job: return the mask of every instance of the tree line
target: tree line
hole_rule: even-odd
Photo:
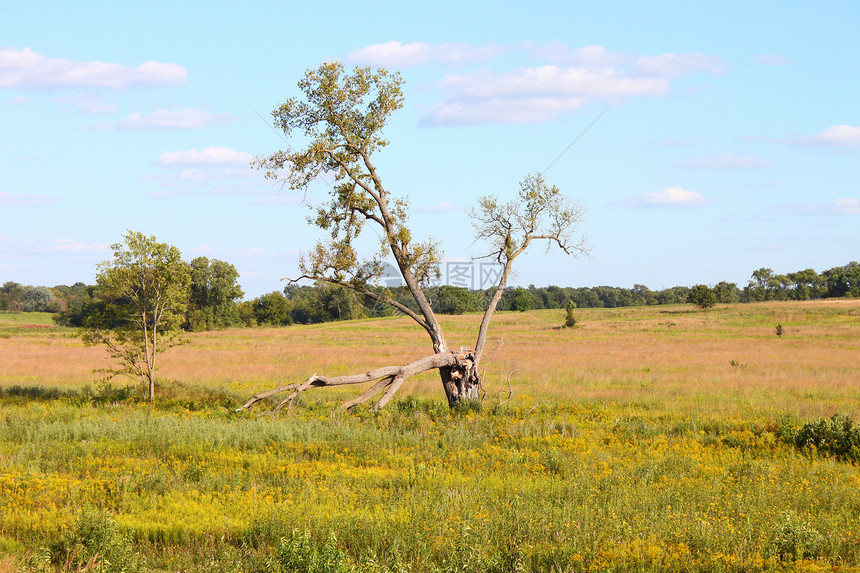
[[[241,324],[248,326],[262,325],[277,326],[390,316],[398,312],[389,305],[379,303],[376,299],[339,285],[318,282],[312,285],[289,285],[280,290],[237,304]],[[785,300],[807,300],[842,297],[860,297],[860,263],[853,262],[817,274],[812,268],[781,276],[767,267],[754,271],[748,284],[741,288],[735,283],[723,281],[707,288],[714,293],[714,302],[721,304]],[[606,286],[584,287],[534,286],[505,288],[498,304],[498,311],[525,311],[534,309],[607,308],[636,306],[686,304],[694,287],[678,286],[652,291],[646,285],[636,284],[631,288]],[[461,314],[482,311],[487,308],[495,289],[480,290],[448,285],[426,287],[426,293],[433,311],[440,314]],[[392,299],[413,310],[418,309],[406,287],[387,288],[368,286],[378,296]]]
[[[106,293],[104,287],[78,282],[70,286],[60,285],[50,288],[42,286],[27,286],[9,281],[0,286],[0,311],[15,312],[54,312],[54,320],[58,325],[73,327],[95,326],[113,328],[119,326],[122,322],[116,301]],[[182,328],[187,331],[199,331],[243,325],[239,312],[239,304],[244,294],[238,283],[239,274],[234,265],[215,259],[199,257],[181,265],[191,278],[181,296],[185,300],[181,320]]]
[[[187,306],[182,324],[185,331],[198,331],[239,326],[310,324],[332,321],[390,316],[395,313],[391,307],[341,286],[322,283],[310,285],[290,285],[281,290],[243,301],[243,293],[238,283],[239,273],[231,263],[199,256],[188,263],[191,274]],[[754,271],[747,285],[741,288],[735,283],[722,281],[709,288],[717,304],[791,300],[809,300],[844,297],[860,297],[860,263],[853,262],[818,273],[811,268],[781,275],[765,267]],[[690,302],[691,287],[681,286],[652,291],[646,285],[637,284],[630,288],[606,286],[586,287],[506,287],[498,305],[499,310],[523,311],[537,309],[593,308],[679,304]],[[110,315],[107,302],[97,286],[78,283],[53,287],[27,286],[9,281],[0,286],[0,311],[19,312],[53,312],[58,325],[82,327],[90,316],[98,316],[109,325]],[[442,314],[459,314],[483,311],[491,298],[493,289],[473,290],[455,286],[441,285],[426,288],[434,312]],[[390,296],[409,306],[412,298],[401,288],[368,287],[373,291]]]

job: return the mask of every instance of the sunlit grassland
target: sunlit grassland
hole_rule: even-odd
[[[491,397],[511,387],[520,394],[549,399],[593,399],[654,403],[688,412],[699,410],[707,397],[707,410],[753,413],[786,412],[806,417],[838,410],[860,418],[860,408],[855,401],[860,369],[860,302],[826,301],[822,302],[732,305],[701,312],[687,306],[578,310],[578,326],[562,330],[563,312],[497,313],[491,329],[488,353],[490,360],[485,387]],[[160,356],[160,378],[223,390],[241,397],[286,381],[303,380],[315,372],[335,375],[400,363],[426,355],[430,349],[426,335],[406,317],[275,329],[259,328],[191,334],[191,343]],[[104,349],[83,347],[70,329],[2,327],[4,316],[0,315],[0,329],[11,337],[0,339],[0,385],[29,384],[84,386],[97,379],[91,370],[107,365]],[[471,346],[480,316],[442,317],[451,346]],[[427,375],[404,388],[404,392],[436,397],[439,385],[437,376]],[[316,392],[309,399],[327,400],[328,394]],[[782,324],[785,334],[776,337],[775,325]]]
[[[192,342],[162,355],[163,399],[158,405],[88,399],[91,394],[48,400],[8,393],[0,400],[0,556],[0,570],[74,570],[98,551],[127,568],[160,571],[288,571],[292,553],[336,565],[310,570],[523,571],[714,571],[855,570],[860,564],[860,472],[851,463],[797,450],[789,437],[803,421],[840,412],[860,421],[860,302],[837,301],[723,306],[702,313],[685,306],[578,310],[576,328],[562,330],[563,312],[498,313],[492,325],[484,411],[448,412],[436,376],[425,376],[404,387],[403,397],[383,412],[335,413],[332,407],[358,389],[309,391],[295,411],[276,416],[231,411],[251,393],[316,373],[340,374],[416,359],[429,352],[426,337],[406,319],[382,319],[279,329],[242,329],[191,335]],[[0,379],[0,386],[95,387],[92,369],[104,365],[104,350],[83,347],[68,329],[22,329],[0,317]],[[470,345],[480,316],[443,317],[451,346]],[[103,524],[100,536],[90,535],[94,523]]]

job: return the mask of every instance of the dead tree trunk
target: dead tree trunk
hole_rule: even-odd
[[[311,388],[360,384],[376,382],[360,395],[341,404],[340,409],[349,409],[369,401],[384,390],[383,394],[373,407],[377,411],[388,403],[403,383],[414,375],[438,368],[444,381],[449,380],[444,386],[451,406],[466,397],[477,397],[477,372],[472,351],[457,352],[444,352],[430,355],[405,365],[383,367],[359,374],[334,377],[328,377],[315,373],[303,382],[279,386],[270,390],[254,395],[237,411],[249,408],[261,401],[280,393],[290,393],[276,405],[273,411],[277,411],[286,406],[291,407],[297,397],[303,392]]]
[[[476,363],[471,359],[469,362],[453,366],[440,368],[439,372],[448,403],[452,408],[461,403],[472,400],[480,400],[480,392],[481,385]],[[470,354],[471,358],[474,358],[474,354]]]

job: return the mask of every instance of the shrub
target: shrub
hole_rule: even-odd
[[[337,538],[333,532],[330,533],[324,546],[320,547],[312,543],[310,531],[299,532],[297,529],[292,531],[290,538],[282,538],[276,548],[273,569],[278,572],[303,573],[337,573],[349,571],[348,558],[346,552],[338,548]]]
[[[716,303],[716,296],[713,290],[705,285],[696,285],[688,292],[687,302],[697,306],[704,310],[715,305]]]
[[[827,455],[832,455],[840,459],[851,461],[860,461],[860,428],[853,427],[853,422],[850,416],[835,413],[830,420],[820,419],[804,424],[795,437],[795,445],[801,449],[809,449],[814,447],[818,452]]]
[[[566,315],[565,320],[564,327],[571,328],[575,326],[577,321],[574,312],[576,305],[573,301],[569,301],[566,307]]]
[[[141,556],[135,552],[133,541],[129,535],[121,533],[117,525],[106,513],[85,508],[79,515],[74,525],[53,547],[51,553],[55,563],[66,566],[74,564],[87,570],[93,567],[102,573],[139,571],[145,565]]]
[[[800,518],[793,512],[783,512],[781,522],[777,524],[773,539],[773,546],[778,556],[782,559],[814,559],[819,556],[825,541],[825,537],[807,521]]]
[[[530,292],[522,287],[518,287],[514,290],[510,299],[509,308],[513,311],[525,312],[532,309],[534,306],[534,301]]]

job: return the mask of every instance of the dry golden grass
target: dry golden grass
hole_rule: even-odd
[[[96,570],[97,555],[133,571],[145,556],[153,571],[271,571],[280,538],[305,531],[322,545],[330,533],[350,563],[361,563],[369,548],[388,570],[438,571],[469,570],[580,571],[790,571],[857,570],[860,559],[858,465],[827,457],[826,450],[797,450],[794,437],[804,421],[838,412],[860,419],[857,399],[860,380],[860,301],[736,305],[700,312],[685,306],[578,310],[576,328],[562,329],[563,311],[497,314],[492,328],[486,384],[490,403],[508,395],[508,372],[514,396],[506,407],[448,412],[435,374],[411,381],[402,392],[432,396],[433,400],[405,400],[377,415],[331,413],[328,406],[360,389],[315,389],[303,395],[307,405],[280,416],[230,413],[219,394],[187,405],[185,396],[206,396],[196,386],[228,390],[239,399],[283,381],[302,380],[314,372],[338,374],[407,361],[428,353],[428,338],[407,319],[372,320],[278,329],[242,329],[193,335],[193,343],[164,354],[159,375],[194,387],[165,388],[160,404],[41,399],[39,392],[3,400],[0,435],[0,555],[0,572],[19,570]],[[77,386],[93,383],[92,368],[106,364],[105,350],[83,347],[72,331],[11,327],[0,319],[0,385]],[[471,344],[480,316],[442,317],[451,346]],[[82,546],[94,523],[107,524],[105,541]],[[67,556],[58,549],[60,540],[79,540]]]
[[[487,357],[491,357],[485,385],[490,397],[507,392],[509,382],[516,395],[541,399],[606,400],[641,403],[658,402],[665,406],[739,412],[761,411],[788,412],[804,418],[827,415],[835,410],[860,418],[856,396],[860,386],[860,301],[842,300],[731,305],[702,312],[687,306],[578,310],[576,328],[562,329],[563,311],[534,311],[526,313],[497,313],[491,326]],[[160,357],[159,377],[219,389],[244,396],[286,381],[302,380],[315,372],[336,375],[417,359],[431,351],[427,336],[407,318],[395,318],[281,328],[253,328],[194,334],[191,344],[171,350]],[[52,330],[51,335],[0,338],[0,385],[82,386],[98,379],[92,370],[108,364],[104,349],[83,347],[70,330],[65,337]],[[471,346],[480,319],[478,315],[442,317],[451,346]],[[436,395],[439,378],[427,374],[411,382],[402,392]],[[783,325],[784,335],[776,336],[776,324]]]

